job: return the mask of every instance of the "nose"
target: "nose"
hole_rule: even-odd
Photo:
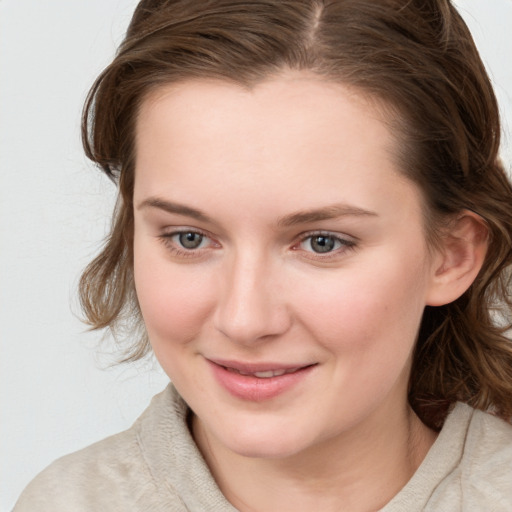
[[[266,258],[247,253],[243,255],[239,255],[228,262],[220,278],[219,290],[221,290],[214,316],[214,321],[216,329],[236,343],[249,345],[276,337],[284,333],[291,327],[291,317],[286,302],[282,279],[278,268]]]

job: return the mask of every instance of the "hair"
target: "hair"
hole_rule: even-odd
[[[322,79],[352,87],[387,106],[397,141],[396,157],[400,171],[423,190],[427,242],[435,244],[447,219],[469,209],[485,221],[489,233],[487,254],[482,269],[471,287],[455,302],[439,307],[426,307],[414,352],[409,389],[409,401],[420,418],[432,428],[440,428],[449,405],[458,400],[508,419],[512,418],[512,343],[507,336],[512,308],[512,186],[499,159],[500,125],[497,102],[484,67],[467,26],[449,0],[204,0],[142,0],[136,9],[126,35],[112,63],[99,76],[87,97],[82,120],[83,142],[86,153],[120,188],[111,231],[102,251],[85,270],[80,281],[80,299],[88,322],[94,329],[108,328],[115,334],[138,325],[142,331],[125,346],[123,361],[137,360],[150,351],[133,283],[133,194],[135,167],[135,128],[140,105],[151,92],[164,85],[194,79],[219,79],[250,87],[285,70],[303,70]]]

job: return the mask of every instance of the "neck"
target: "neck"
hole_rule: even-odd
[[[384,420],[378,414],[353,430],[326,440],[301,452],[282,459],[271,459],[247,457],[227,450],[208,434],[196,417],[193,421],[194,437],[219,487],[229,501],[241,512],[251,512],[292,510],[296,512],[317,511],[337,511],[366,512],[378,510],[393,498],[414,474],[437,436],[423,424],[408,406],[397,414],[391,416],[387,410]]]

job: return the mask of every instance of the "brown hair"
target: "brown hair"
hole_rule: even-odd
[[[512,260],[512,187],[498,158],[500,127],[497,103],[487,75],[467,27],[449,0],[247,0],[143,0],[137,7],[125,39],[112,63],[104,70],[91,89],[83,114],[83,138],[86,154],[119,184],[119,198],[110,235],[101,254],[86,268],[80,283],[81,301],[90,325],[96,328],[142,325],[133,283],[132,264],[134,157],[134,129],[140,104],[149,92],[164,84],[195,78],[219,78],[249,87],[285,69],[307,70],[325,79],[353,86],[388,105],[399,146],[397,157],[403,173],[420,186],[425,198],[428,240],[435,243],[442,221],[466,208],[485,218],[489,231],[489,247],[485,263],[473,285],[457,301],[442,307],[427,307],[421,325],[411,372],[409,402],[428,425],[439,428],[447,406],[458,399],[481,409],[491,409],[503,417],[512,418],[512,342],[505,336],[512,307],[510,292]],[[150,349],[144,333],[127,348],[124,360],[137,360]]]

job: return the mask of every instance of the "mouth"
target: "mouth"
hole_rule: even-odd
[[[296,364],[266,363],[247,363],[232,361],[208,359],[213,375],[222,388],[238,399],[246,401],[259,402],[269,400],[294,389],[310,375],[317,363]]]
[[[308,367],[313,365],[300,366],[289,369],[275,369],[260,371],[254,371],[252,372],[239,369],[222,365],[218,365],[223,367],[225,370],[245,376],[255,377],[262,379],[268,379],[274,377],[278,377],[287,374],[291,374]]]
[[[287,364],[272,362],[252,363],[235,361],[231,361],[219,359],[209,359],[210,362],[224,369],[229,372],[235,373],[240,375],[265,379],[282,376],[287,374],[291,374],[309,367],[316,365],[316,363],[296,364]]]

